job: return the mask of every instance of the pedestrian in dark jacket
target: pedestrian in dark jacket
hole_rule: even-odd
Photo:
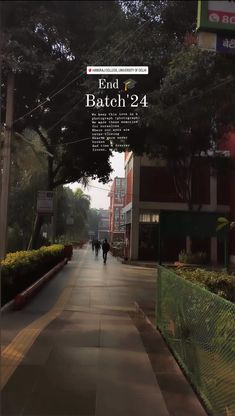
[[[106,264],[107,258],[107,254],[110,249],[110,246],[108,242],[107,243],[107,239],[105,239],[102,245],[103,255],[104,264]]]
[[[97,257],[100,249],[100,247],[101,245],[99,240],[96,240],[95,245],[95,253]]]

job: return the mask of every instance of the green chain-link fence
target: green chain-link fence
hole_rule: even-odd
[[[161,331],[166,341],[191,382],[213,416],[235,416],[235,305],[227,301],[199,286],[185,280],[166,268],[159,266],[157,280],[156,318],[158,327]]]

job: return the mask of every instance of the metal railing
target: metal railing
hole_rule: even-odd
[[[235,416],[235,305],[199,286],[183,279],[173,272],[159,265],[157,279],[156,310],[156,323],[168,345],[193,386],[205,404],[210,414],[214,416]]]

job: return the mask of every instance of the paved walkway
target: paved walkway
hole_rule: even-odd
[[[205,412],[170,354],[158,332],[153,330],[140,315],[136,313],[134,302],[145,303],[154,301],[155,271],[122,264],[109,256],[107,265],[103,265],[101,257],[95,258],[89,247],[75,252],[73,259],[32,301],[23,311],[7,312],[2,315],[2,341],[4,346],[2,356],[2,392],[1,396],[2,416],[50,416],[143,416],[205,416]]]

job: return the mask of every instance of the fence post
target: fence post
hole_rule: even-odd
[[[161,281],[162,277],[161,272],[161,266],[158,266],[157,270],[156,285],[156,294],[155,313],[155,317],[156,327],[162,328],[161,327],[161,306],[162,308],[161,301],[161,296],[162,298],[161,289]]]
[[[224,264],[226,271],[228,270],[229,262],[229,253],[228,249],[229,239],[229,230],[226,226],[224,241]]]
[[[159,220],[158,235],[158,260],[160,266],[162,263],[162,258],[161,260],[162,255],[161,250],[161,212],[160,210],[159,216]]]

